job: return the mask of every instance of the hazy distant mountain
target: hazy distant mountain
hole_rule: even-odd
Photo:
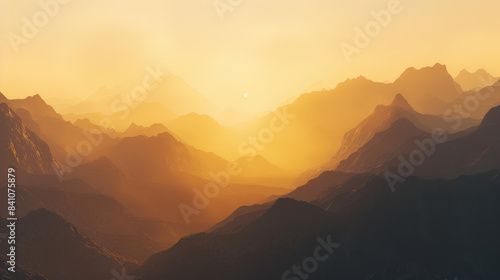
[[[52,168],[53,158],[50,150],[47,144],[43,141],[33,132],[26,128],[21,120],[9,107],[6,103],[1,103],[0,106],[0,168],[6,171],[8,167],[13,167],[35,174],[49,174],[54,172]]]
[[[151,82],[156,84],[144,93],[145,98],[141,99],[140,97],[132,98],[132,89],[138,85],[121,86],[113,88],[103,87],[98,89],[85,100],[72,107],[70,112],[78,114],[82,114],[92,112],[100,112],[106,114],[112,114],[117,111],[121,111],[128,107],[132,113],[136,109],[141,110],[141,107],[148,103],[153,103],[162,104],[167,110],[163,113],[166,115],[172,112],[177,115],[182,115],[194,112],[202,114],[213,114],[219,111],[208,99],[195,89],[191,87],[180,78],[170,73],[165,73]],[[157,120],[153,122],[159,122],[164,120]],[[134,107],[140,103],[140,106]],[[134,122],[139,122],[135,119]]]
[[[214,170],[224,170],[226,166],[226,161],[219,157],[213,154],[200,151],[185,145],[177,140],[176,138],[167,132],[165,132],[153,137],[139,136],[125,138],[115,145],[106,150],[104,154],[109,158],[121,169],[138,179],[145,178],[150,182],[155,182],[159,183],[171,181],[175,175],[182,173],[197,175]]]
[[[168,128],[162,124],[158,123],[152,125],[148,127],[142,126],[140,126],[134,123],[133,123],[120,135],[123,137],[132,137],[141,135],[150,137],[152,136],[156,136],[159,134],[166,132],[170,132]]]
[[[105,114],[91,109],[91,111],[84,113],[77,113],[71,112],[63,115],[65,119],[74,123],[79,119],[87,119],[95,125],[101,125],[108,122],[112,125],[114,130],[123,131],[127,129],[130,125],[134,124],[148,127],[156,123],[165,123],[179,116],[173,112],[160,103],[152,102],[147,103],[145,102],[135,107],[122,106],[117,112]]]
[[[467,91],[479,88],[483,88],[487,86],[491,85],[499,81],[500,77],[495,77],[483,69],[479,69],[472,73],[464,69],[453,79],[462,87],[463,91]]]
[[[227,127],[221,125],[214,119],[207,115],[202,115],[195,113],[190,113],[168,122],[165,125],[188,144],[198,149],[212,152],[227,159],[238,157],[237,151],[238,145],[243,139],[242,135],[241,135]]]
[[[327,211],[309,204],[288,199],[279,199],[264,214],[239,230],[228,235],[200,234],[184,238],[168,250],[154,255],[135,272],[139,279],[162,279],[166,277],[181,278],[186,280],[203,278],[216,279],[278,279],[294,265],[302,266],[302,274],[313,279],[383,279],[392,280],[415,279],[441,279],[457,277],[465,279],[495,279],[500,277],[500,269],[495,265],[500,259],[500,243],[497,238],[500,228],[496,222],[500,216],[500,191],[499,170],[489,173],[447,181],[440,180],[430,181],[411,178],[395,193],[391,192],[384,178],[371,175],[359,175],[338,186],[332,186],[316,204]],[[321,246],[317,239],[327,240],[327,235],[330,242],[339,244],[331,247],[332,255],[324,261],[318,263],[317,269],[308,272],[303,269],[303,261],[308,257],[313,257],[314,249]],[[197,269],[193,270],[190,263],[195,263]]]
[[[448,72],[445,65],[435,64],[434,66],[417,69],[411,67],[405,70],[394,82],[391,87],[398,92],[404,95],[412,105],[416,111],[423,113],[440,115],[450,107],[446,103],[454,100],[463,91]]]
[[[17,258],[23,265],[41,273],[52,280],[64,280],[71,279],[80,280],[97,279],[108,280],[113,278],[112,270],[121,271],[126,266],[130,270],[130,264],[123,260],[115,256],[87,238],[75,227],[59,216],[44,209],[40,209],[32,212],[17,222],[17,232],[22,233],[17,236],[16,248]]]
[[[139,136],[125,138],[115,145],[110,147],[102,154],[111,160],[102,159],[77,167],[68,177],[76,176],[100,187],[107,193],[115,197],[141,215],[163,219],[171,222],[186,223],[178,208],[180,204],[192,205],[196,194],[195,190],[202,192],[208,183],[217,184],[220,192],[216,197],[208,199],[208,206],[197,215],[192,216],[193,224],[204,224],[208,227],[228,215],[239,206],[245,204],[253,204],[270,196],[283,194],[288,190],[277,188],[247,183],[237,182],[234,176],[229,176],[227,183],[225,177],[220,177],[220,172],[226,172],[228,162],[212,153],[204,152],[181,143],[173,136],[166,132],[153,137]],[[193,225],[191,229],[197,229],[197,225]],[[216,183],[221,179],[224,183]]]
[[[270,126],[271,121],[276,117],[276,113],[290,115],[289,123],[283,131],[274,134],[273,140],[265,145],[262,155],[278,165],[288,169],[306,169],[313,168],[327,161],[334,154],[341,144],[342,136],[365,118],[369,112],[379,104],[389,104],[399,92],[405,97],[416,111],[426,114],[431,113],[441,115],[447,110],[453,107],[447,103],[456,99],[462,92],[447,71],[445,66],[437,64],[435,66],[419,69],[409,68],[392,84],[377,83],[362,77],[347,80],[339,84],[335,89],[301,95],[296,101],[269,114],[250,125],[250,136],[258,135],[259,131]]]
[[[491,108],[495,107],[500,105],[500,81],[499,81],[490,86],[487,86],[481,89],[477,89],[465,92],[458,97],[453,103],[456,107],[466,109],[460,114],[465,114],[465,116],[469,116],[478,119],[482,119]],[[454,114],[458,116],[457,109],[453,109],[455,110]]]
[[[360,149],[378,133],[386,130],[397,121],[404,118],[410,121],[416,128],[429,133],[436,129],[441,129],[452,133],[456,131],[456,122],[448,120],[441,116],[423,114],[416,112],[401,94],[397,94],[392,102],[389,106],[378,105],[373,112],[373,113],[345,134],[340,147],[329,161],[317,168],[305,172],[296,180],[295,185],[300,185],[317,176],[325,170],[335,170],[338,166],[340,162],[346,159]],[[461,124],[458,129],[461,130],[466,130],[474,126],[478,125],[481,121],[467,118],[461,120]],[[398,131],[394,134],[400,134]]]
[[[101,126],[92,122],[87,118],[83,118],[85,119],[78,119],[73,122],[73,125],[81,129],[88,131],[99,131],[99,130],[111,137],[115,137],[115,138],[120,136],[120,133],[116,132],[113,128]]]
[[[284,177],[288,175],[284,170],[273,164],[263,157],[259,155],[251,157],[241,157],[236,160],[239,164],[242,169],[240,176],[245,177]]]
[[[59,97],[51,97],[45,98],[46,102],[51,106],[58,112],[62,114],[69,112],[71,112],[72,107],[81,102],[82,102],[82,98],[70,97],[67,96],[63,98]]]
[[[454,128],[455,122],[451,122],[445,119],[441,116],[428,115],[420,114],[414,110],[402,95],[398,94],[389,106],[377,106],[372,114],[355,127],[345,134],[341,146],[337,152],[327,164],[327,168],[332,170],[344,159],[355,152],[370,140],[377,133],[386,130],[396,121],[400,119],[405,118],[412,122],[415,126],[424,131],[431,132],[435,129],[440,129],[452,132],[456,132]],[[462,124],[458,129],[465,130],[480,123],[480,120],[467,119],[463,119]]]

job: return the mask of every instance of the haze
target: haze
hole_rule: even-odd
[[[389,1],[296,1],[243,1],[220,18],[211,0],[175,1],[148,0],[144,1],[70,1],[27,43],[19,46],[19,53],[15,52],[6,35],[10,33],[20,34],[24,17],[31,19],[34,13],[41,9],[37,1],[12,1],[2,0],[0,16],[2,20],[0,84],[2,91],[12,97],[23,97],[39,93],[45,98],[55,97],[66,98],[76,97],[85,98],[102,86],[112,87],[130,83],[144,77],[145,67],[158,65],[180,77],[221,108],[236,107],[251,112],[262,112],[282,104],[289,98],[307,91],[330,87],[347,78],[362,75],[376,81],[392,81],[408,66],[421,67],[439,62],[447,65],[450,73],[455,76],[463,68],[474,70],[482,67],[494,74],[500,73],[499,55],[495,56],[500,39],[496,34],[500,21],[497,12],[500,8],[499,1],[432,1],[428,0],[401,1],[402,12],[392,17],[391,23],[348,63],[340,49],[341,42],[352,43],[356,27],[364,27],[372,18],[370,12],[385,9]]]

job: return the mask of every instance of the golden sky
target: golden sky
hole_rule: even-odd
[[[39,3],[59,3],[54,0],[0,0],[1,35],[0,70],[0,90],[9,97],[22,97],[38,93],[45,97],[85,97],[101,86],[121,85],[140,79],[145,73],[145,67],[158,65],[180,77],[222,108],[244,104],[249,111],[271,108],[284,102],[288,97],[298,95],[320,80],[331,86],[350,77],[362,75],[377,81],[392,81],[408,66],[421,67],[443,62],[454,77],[463,68],[471,70],[483,68],[495,75],[500,75],[500,39],[498,35],[500,2],[496,0],[439,0],[383,0],[361,1],[345,0],[287,1],[243,0],[140,0],[65,0],[66,4],[49,5],[45,10]],[[370,43],[347,61],[340,48],[342,42],[352,44],[357,28],[364,29],[373,19],[372,11],[387,9],[391,5],[397,5],[400,12],[392,15],[390,22],[371,39]],[[17,45],[18,53],[12,43],[12,36],[21,36],[26,19],[33,24],[35,14],[42,24],[33,35]],[[214,3],[221,9],[233,3],[229,11],[217,13]],[[43,12],[48,9],[52,13],[44,23]]]

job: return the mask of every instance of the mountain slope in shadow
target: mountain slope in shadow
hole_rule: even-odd
[[[34,186],[30,187],[18,185],[16,189],[17,193],[17,209],[16,213],[19,218],[39,209],[46,209],[64,218],[89,238],[104,248],[133,262],[141,262],[154,253],[168,248],[176,242],[180,237],[172,228],[160,220],[148,219],[140,219],[112,198],[101,194],[70,192],[62,188],[58,189],[40,186]],[[5,187],[1,187],[0,198],[7,200]],[[1,213],[3,217],[7,217],[6,209],[2,209]]]
[[[280,199],[264,214],[239,231],[228,235],[200,234],[184,238],[169,250],[154,255],[135,272],[139,279],[163,279],[167,277],[180,278],[188,280],[203,277],[209,279],[280,279],[286,270],[310,256],[317,245],[317,238],[331,236],[331,240],[341,244],[325,262],[321,262],[315,271],[308,273],[311,279],[373,279],[392,280],[415,279],[433,280],[458,277],[462,279],[499,279],[500,270],[496,264],[500,259],[500,243],[497,237],[500,233],[500,171],[486,173],[468,177],[464,176],[451,181],[409,178],[395,193],[391,192],[384,178],[369,174],[356,176],[341,185],[332,187],[324,196],[315,202],[319,207],[289,199]]]
[[[428,178],[437,177],[442,177],[451,178],[459,176],[462,174],[472,174],[500,168],[500,106],[490,109],[478,128],[473,132],[457,139],[446,142],[438,146],[435,151],[422,165],[416,168],[415,175]]]
[[[2,254],[0,257],[0,276],[2,280],[48,280],[44,276],[30,269],[26,268],[22,265],[16,264],[15,272],[14,273],[8,270],[8,266],[7,264],[8,258]]]
[[[57,280],[78,279],[84,280],[93,279],[104,279],[108,280],[112,278],[111,270],[115,270],[120,271],[125,266],[133,269],[133,265],[107,251],[86,237],[75,227],[59,216],[44,209],[31,212],[25,217],[21,219],[17,222],[17,243],[16,250],[18,262],[29,268],[41,273],[49,279]]]
[[[9,167],[18,167],[22,166],[25,171],[34,174],[38,174],[53,173],[52,165],[53,161],[51,152],[47,144],[43,141],[33,132],[25,127],[20,119],[9,107],[6,103],[0,103],[0,154],[2,155],[0,159],[0,168],[5,171]]]

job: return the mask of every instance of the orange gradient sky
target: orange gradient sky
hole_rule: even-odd
[[[340,48],[342,41],[352,44],[356,26],[362,28],[373,19],[370,12],[385,9],[390,1],[383,0],[369,1],[327,0],[307,1],[289,0],[285,1],[243,0],[221,19],[214,8],[214,0],[171,1],[161,0],[128,1],[120,0],[73,0],[61,6],[36,35],[20,45],[17,54],[9,40],[9,34],[22,35],[23,16],[32,21],[33,15],[43,10],[38,1],[30,0],[21,1],[1,0],[0,11],[1,25],[0,90],[9,97],[22,97],[38,93],[45,97],[85,97],[101,86],[123,85],[139,79],[144,75],[146,66],[158,65],[180,77],[220,107],[243,106],[249,111],[267,110],[281,104],[289,97],[299,95],[320,80],[331,86],[350,77],[362,75],[377,81],[393,81],[407,66],[422,67],[439,62],[447,65],[453,77],[462,69],[475,70],[482,67],[496,76],[500,74],[499,38],[498,34],[500,2],[496,0],[471,1],[400,0],[401,13],[392,16],[391,22],[374,37],[369,45],[347,62]]]

